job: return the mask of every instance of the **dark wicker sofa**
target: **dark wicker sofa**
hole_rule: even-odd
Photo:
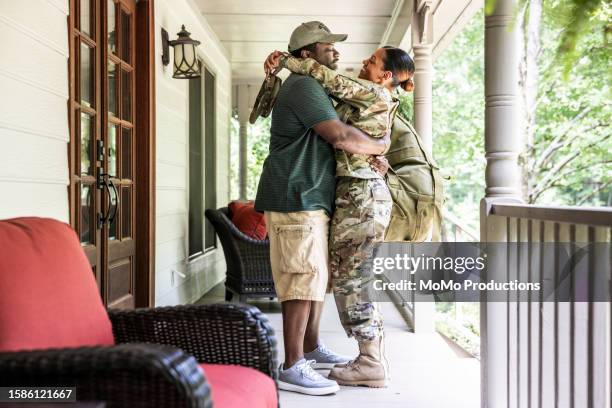
[[[227,206],[217,209],[207,209],[205,215],[214,227],[222,245],[227,266],[226,291],[226,300],[230,302],[234,294],[238,294],[240,302],[245,302],[248,297],[267,297],[272,298],[276,296],[271,269],[269,240],[256,240],[241,232],[230,220],[231,214]]]
[[[84,401],[104,401],[107,407],[213,407],[221,408],[243,406],[268,408],[277,406],[277,359],[276,338],[267,318],[256,307],[238,304],[193,305],[119,311],[104,309],[91,270],[74,232],[68,225],[52,220],[35,217],[0,221],[0,387],[63,386],[76,387],[76,399]]]

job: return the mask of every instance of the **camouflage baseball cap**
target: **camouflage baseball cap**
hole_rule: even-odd
[[[333,34],[326,25],[319,21],[312,21],[303,23],[293,31],[288,47],[288,51],[292,52],[310,44],[317,43],[332,43],[344,41],[347,39],[347,34]]]

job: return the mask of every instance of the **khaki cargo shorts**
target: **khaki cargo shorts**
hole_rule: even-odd
[[[266,225],[270,242],[271,267],[277,295],[280,302],[288,300],[300,300],[323,301],[329,280],[328,251],[329,215],[323,210],[285,213],[265,211]]]

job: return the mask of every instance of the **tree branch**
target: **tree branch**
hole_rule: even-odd
[[[564,146],[563,139],[567,137],[568,133],[570,132],[577,121],[578,121],[588,114],[593,108],[593,106],[587,106],[566,123],[565,129],[556,135],[545,150],[540,157],[540,159],[535,161],[533,165],[533,170],[534,170],[545,165],[555,151]],[[567,145],[571,145],[572,141]],[[587,129],[588,131],[593,129]]]
[[[592,168],[599,165],[605,164],[612,163],[612,160],[606,160],[602,161],[586,165],[571,169],[568,171],[559,174],[555,179],[556,180],[566,177],[571,174],[588,168]]]
[[[546,176],[539,182],[533,190],[533,195],[539,195],[538,192],[545,189],[551,184],[553,184],[561,178],[562,176],[561,170],[582,153],[596,145],[601,143],[606,140],[612,136],[612,134],[608,134],[603,138],[599,140],[595,143],[591,143],[582,149],[574,153],[568,155],[561,159],[552,169],[548,171]]]
[[[578,171],[583,170],[587,168],[591,168],[603,164],[612,163],[612,161],[603,161],[583,166],[561,173],[552,179],[543,187],[539,190],[534,190],[534,194],[540,195],[543,192],[551,188],[556,185],[557,186],[561,186],[557,182],[568,176],[568,175]]]
[[[553,158],[555,153],[560,149],[564,147],[569,147],[577,140],[572,138],[572,140],[561,142],[560,140],[554,148],[549,154],[549,158],[543,163],[538,167],[543,167],[549,161]],[[599,123],[597,123],[587,128],[582,130],[583,133],[586,133],[601,127],[607,127],[610,125]],[[563,135],[566,136],[569,130]],[[537,167],[533,170],[536,171]]]
[[[552,183],[545,188],[537,192],[533,193],[532,194],[529,198],[529,204],[535,204],[535,203],[541,194],[542,194],[546,191],[552,188],[558,187],[562,187],[562,185],[556,183]]]
[[[580,155],[580,151],[579,151],[566,156],[559,161],[552,169],[548,171],[545,177],[538,183],[534,189],[534,193],[541,189],[545,187],[552,179],[554,175],[555,175],[569,163]]]
[[[537,98],[537,104],[539,104],[539,103],[544,96],[546,96],[556,89],[558,86],[558,78],[555,78],[551,83],[547,90],[539,94]]]
[[[583,204],[583,203],[587,201],[609,185],[612,184],[612,181],[608,181],[595,190],[584,197],[575,205],[579,206]]]

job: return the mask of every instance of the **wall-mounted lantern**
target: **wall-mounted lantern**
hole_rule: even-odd
[[[168,65],[170,61],[169,50],[169,46],[174,47],[174,71],[173,78],[182,79],[187,79],[196,78],[201,76],[201,67],[196,52],[196,48],[201,42],[190,38],[190,33],[185,30],[185,26],[183,24],[181,30],[178,34],[178,40],[169,41],[167,31],[162,28],[162,46],[163,48],[162,61],[164,65]]]

